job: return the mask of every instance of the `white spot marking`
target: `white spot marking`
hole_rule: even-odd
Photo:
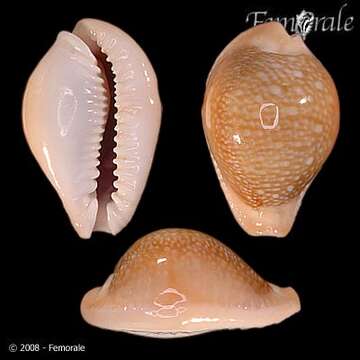
[[[310,157],[305,160],[306,165],[311,165],[313,163],[314,159],[313,157]]]
[[[286,113],[289,115],[297,115],[298,113],[297,109],[294,107],[289,107],[285,109]]]
[[[324,86],[322,82],[318,80],[319,81],[315,81],[315,87],[320,90],[323,90],[324,88]]]
[[[276,69],[278,69],[282,68],[282,65],[276,62],[272,62],[270,63],[271,67],[272,67]]]
[[[294,90],[295,93],[302,96],[304,95],[304,90],[300,87],[295,87]]]
[[[300,78],[304,77],[303,76],[303,73],[302,72],[298,70],[294,70],[293,73],[294,76]]]
[[[270,85],[269,88],[270,92],[275,95],[280,96],[282,95],[282,88],[281,90],[280,86],[276,85]]]
[[[264,81],[268,80],[268,76],[263,72],[258,72],[257,75],[260,79]]]
[[[318,124],[314,126],[314,131],[318,133],[322,132],[323,128],[322,129],[322,125]]]

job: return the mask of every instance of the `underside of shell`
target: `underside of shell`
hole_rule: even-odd
[[[114,26],[98,20],[85,19],[79,21],[72,33],[64,31],[60,32],[54,44],[40,62],[29,79],[23,100],[23,125],[26,138],[35,157],[46,175],[58,193],[75,229],[81,237],[88,238],[93,231],[102,231],[115,234],[127,225],[134,213],[145,186],[150,169],[160,127],[161,107],[154,70],[145,54],[136,42],[121,30]]]
[[[304,195],[333,148],[339,130],[339,103],[335,86],[330,76],[322,65],[308,49],[299,36],[289,36],[280,23],[273,22],[259,25],[239,35],[223,50],[215,62],[208,78],[202,112],[204,130],[211,155],[223,192],[238,223],[251,235],[266,235],[282,237],[290,231]]]
[[[101,328],[147,336],[167,338],[189,336],[216,330],[261,327],[281,322],[301,309],[299,299],[293,288],[281,288],[265,281],[231,250],[215,239],[203,233],[186,229],[164,229],[149,234],[138,240],[123,256],[103,286],[89,291],[84,297],[81,304],[81,312],[84,319],[90,324]]]

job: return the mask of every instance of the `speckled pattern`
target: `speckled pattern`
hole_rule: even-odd
[[[314,56],[305,54],[290,56],[262,51],[254,46],[232,50],[216,64],[210,76],[206,92],[207,102],[205,130],[210,148],[225,180],[242,199],[246,204],[254,208],[265,206],[274,206],[283,204],[299,195],[314,177],[330,153],[338,133],[339,121],[339,108],[336,90],[331,78],[323,66]]]
[[[163,304],[167,297],[171,303],[183,293],[187,300],[202,301],[209,303],[218,301],[223,302],[231,301],[236,303],[242,300],[247,301],[248,295],[260,296],[272,291],[270,286],[230,249],[212,237],[197,231],[185,229],[165,229],[150,233],[137,241],[121,258],[114,271],[114,277],[110,286],[110,292],[121,294],[121,298],[125,298],[131,294],[124,289],[143,289],[143,296],[149,293],[159,293],[159,289],[173,288],[179,291],[161,295]],[[229,294],[222,293],[224,289],[229,289]],[[234,292],[237,296],[233,297]]]
[[[261,327],[280,322],[300,310],[300,301],[295,291],[291,288],[279,287],[265,281],[232,251],[214,238],[198,231],[174,228],[155,231],[141,238],[125,253],[116,266],[113,274],[108,277],[103,286],[92,289],[85,294],[81,304],[81,314],[88,323],[99,327],[151,337],[180,337],[194,335],[204,332],[225,329]]]

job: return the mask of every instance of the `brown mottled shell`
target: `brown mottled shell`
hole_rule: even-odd
[[[282,321],[299,310],[300,306],[298,296],[292,288],[280,288],[265,281],[231,250],[215,239],[203,233],[186,229],[165,229],[148,234],[136,242],[119,261],[113,273],[101,288],[95,288],[87,293],[82,302],[81,309],[84,319],[92,325],[114,330],[134,333],[147,336],[163,337],[186,336],[204,332],[227,328],[240,328],[261,327]]]
[[[214,163],[224,192],[236,218],[246,231],[253,235],[264,235],[285,236],[291,228],[302,198],[307,188],[318,172],[333,148],[339,128],[339,105],[336,89],[330,76],[322,65],[310,52],[299,37],[290,37],[279,23],[269,23],[255,27],[240,35],[226,47],[215,63],[208,79],[203,109],[203,126]]]

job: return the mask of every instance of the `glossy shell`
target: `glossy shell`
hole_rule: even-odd
[[[25,135],[31,149],[42,169],[59,195],[75,229],[81,237],[88,238],[92,232],[98,230],[116,234],[129,222],[135,211],[148,177],[160,127],[161,107],[158,91],[156,75],[146,55],[135,41],[117,27],[98,20],[85,19],[78,22],[72,34],[62,30],[51,48],[37,66],[29,79],[23,100],[23,123]],[[111,101],[115,102],[115,153],[113,174],[116,178],[107,191],[106,202],[97,197],[99,170],[99,155]],[[102,55],[110,63],[115,85],[115,94],[109,94],[109,85],[104,75],[104,70],[99,60]],[[113,165],[110,158],[108,168]]]
[[[227,247],[212,237],[203,233],[186,229],[164,229],[149,234],[138,240],[123,256],[103,286],[89,291],[82,300],[81,309],[82,316],[88,323],[102,328],[154,337],[177,337],[194,335],[205,332],[223,329],[262,327],[280,322],[300,310],[299,298],[292,288],[281,288],[264,280],[258,275],[241,259]]]
[[[267,23],[251,29],[241,34],[228,45],[217,59],[209,75],[203,107],[203,126],[210,151],[221,185],[232,211],[240,225],[251,235],[285,236],[291,228],[306,190],[331,152],[336,139],[339,127],[339,104],[335,85],[324,67],[307,48],[299,36],[290,37],[280,23]]]

